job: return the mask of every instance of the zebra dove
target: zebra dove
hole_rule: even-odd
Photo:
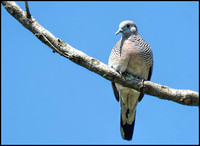
[[[152,74],[153,62],[153,57],[151,48],[140,36],[137,29],[136,24],[132,21],[128,20],[120,23],[119,28],[119,30],[114,34],[116,35],[122,32],[122,36],[112,50],[110,55],[108,65],[114,69],[121,74],[125,73],[129,73],[137,76],[145,80],[150,80]],[[120,125],[120,129],[122,138],[126,140],[131,140],[132,138],[135,121],[135,116],[137,103],[143,98],[144,94],[130,88],[122,86],[122,85],[112,82],[112,86],[115,97],[118,102],[120,97],[121,112]]]

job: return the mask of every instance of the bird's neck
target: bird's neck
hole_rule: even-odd
[[[122,40],[125,40],[137,37],[140,35],[136,32],[135,33],[127,34],[122,34]]]

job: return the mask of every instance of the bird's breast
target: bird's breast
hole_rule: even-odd
[[[144,58],[141,54],[141,50],[136,46],[134,46],[134,43],[130,41],[125,41],[124,43],[124,47],[121,49],[125,49],[121,52],[126,52],[126,56],[125,57],[122,53],[122,57],[130,58],[127,60],[129,60],[127,66],[126,71],[130,73],[141,77],[147,79],[148,75],[148,71],[149,71],[147,64]]]

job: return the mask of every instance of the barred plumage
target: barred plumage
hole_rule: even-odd
[[[109,59],[108,65],[115,69],[117,72],[122,73],[127,72],[138,76],[147,80],[150,80],[152,72],[153,62],[153,57],[151,48],[140,36],[138,32],[138,30],[134,22],[127,20],[128,21],[123,21],[119,26],[119,30],[115,33],[117,34],[121,32],[122,33],[122,37],[121,38],[114,47],[111,52]],[[133,131],[135,122],[135,116],[136,108],[138,101],[140,101],[144,95],[144,94],[141,93],[135,90],[130,88],[124,87],[121,85],[112,82],[112,87],[116,98],[118,102],[120,97],[121,113],[121,120],[120,118],[121,128],[120,127],[122,139],[131,140],[132,138]],[[120,96],[119,98],[119,93],[117,92],[120,92]]]

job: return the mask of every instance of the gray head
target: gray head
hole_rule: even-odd
[[[116,35],[120,33],[121,33],[126,36],[130,36],[132,34],[137,34],[138,32],[136,25],[133,21],[127,20],[122,22],[121,22],[119,26],[119,30],[114,34]]]

